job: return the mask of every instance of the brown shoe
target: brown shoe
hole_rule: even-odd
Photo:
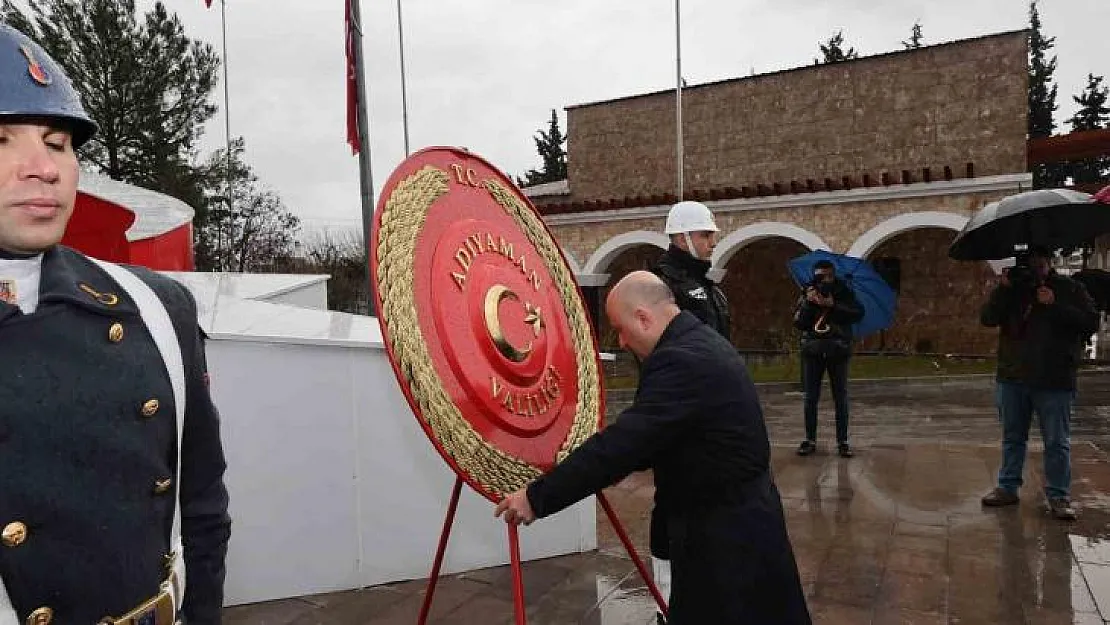
[[[1060,520],[1065,520],[1069,521],[1076,520],[1077,516],[1074,509],[1067,498],[1053,498],[1048,501],[1049,511],[1054,518]]]
[[[981,500],[982,505],[990,507],[999,507],[1017,504],[1020,500],[1017,494],[1002,488],[996,487],[989,493],[984,496]]]

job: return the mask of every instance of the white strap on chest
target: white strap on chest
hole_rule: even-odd
[[[186,401],[184,364],[177,335],[165,306],[149,286],[127,269],[114,264],[96,259],[91,259],[113,278],[130,296],[138,308],[143,321],[155,342],[170,380],[174,398],[177,448],[174,482],[174,512],[170,537],[170,548],[173,554],[173,569],[176,578],[171,585],[175,612],[181,608],[185,585],[185,568],[181,535],[181,511],[180,492],[181,470],[181,448]]]
[[[172,387],[175,411],[177,451],[177,464],[174,479],[175,490],[174,511],[170,540],[170,547],[174,554],[173,568],[176,580],[171,585],[175,611],[181,609],[185,586],[185,568],[180,526],[181,509],[180,500],[180,481],[181,447],[186,400],[185,389],[184,363],[174,327],[165,307],[152,289],[130,271],[115,264],[90,258],[116,281],[123,290],[127,292],[138,308],[142,319],[157,346]],[[20,625],[18,617],[0,579],[0,625]]]

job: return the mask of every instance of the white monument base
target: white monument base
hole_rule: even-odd
[[[456,476],[428,440],[401,393],[382,345],[376,318],[224,298],[206,300],[197,292],[203,326],[211,337],[207,349],[213,397],[221,413],[233,523],[227,566],[226,603],[232,605],[359,588],[400,580],[428,577]],[[443,569],[446,574],[509,563],[506,526],[492,516],[494,505],[464,486]],[[559,514],[521,529],[522,559],[529,560],[596,549],[596,509],[592,497]]]

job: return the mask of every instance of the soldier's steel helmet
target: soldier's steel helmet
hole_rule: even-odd
[[[21,32],[0,21],[0,119],[15,117],[39,117],[59,120],[71,131],[74,147],[79,147],[96,133],[98,126],[84,110],[79,95],[61,67],[36,43]]]

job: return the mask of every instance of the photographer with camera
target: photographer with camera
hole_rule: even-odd
[[[797,450],[798,455],[807,456],[816,451],[817,409],[823,376],[828,372],[835,408],[836,435],[839,455],[848,459],[854,455],[848,440],[849,406],[847,388],[848,371],[853,337],[852,326],[862,319],[864,312],[850,287],[836,276],[834,264],[827,260],[820,260],[814,266],[814,276],[799,299],[794,315],[794,326],[802,332],[801,348],[804,394],[804,412],[806,437]]]
[[[1000,282],[992,291],[981,312],[981,325],[999,328],[996,385],[996,403],[1003,431],[1001,464],[996,488],[982,498],[982,505],[996,507],[1017,504],[1033,411],[1037,413],[1044,445],[1044,482],[1049,511],[1056,519],[1073,520],[1076,515],[1070,503],[1070,417],[1076,390],[1076,374],[1085,340],[1098,330],[1099,318],[1093,302],[1086,290],[1079,282],[1058,274],[1051,267],[1052,252],[1042,247],[1034,247],[1018,254],[1016,265],[1003,273]]]

